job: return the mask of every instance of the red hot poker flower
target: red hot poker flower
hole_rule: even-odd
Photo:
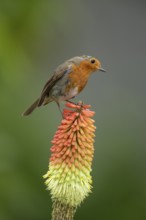
[[[66,105],[70,109],[64,109],[63,113],[64,117],[54,137],[52,142],[53,146],[51,148],[52,155],[51,155],[48,172],[43,176],[46,180],[47,189],[51,191],[52,199],[61,203],[67,205],[71,207],[77,207],[91,191],[91,187],[92,179],[90,174],[91,172],[91,166],[93,157],[94,149],[93,142],[94,144],[95,130],[94,121],[92,118],[95,112],[89,110],[90,106],[79,103],[76,105],[72,103],[67,102]]]

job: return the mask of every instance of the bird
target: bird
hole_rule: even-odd
[[[70,100],[77,96],[84,88],[86,85],[92,73],[99,70],[99,71],[106,72],[106,70],[102,68],[100,61],[96,58],[91,56],[85,55],[81,55],[83,56],[76,56],[66,61],[62,64],[58,66],[46,83],[44,86],[40,95],[36,100],[23,114],[23,116],[27,116],[31,114],[37,107],[43,106],[49,103],[54,101],[57,105],[60,111],[61,111],[60,104],[60,102],[65,101],[71,102]]]

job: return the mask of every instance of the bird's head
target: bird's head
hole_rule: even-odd
[[[99,60],[94,57],[88,56],[84,56],[86,55],[82,56],[83,60],[82,63],[85,67],[89,69],[89,71],[94,72],[99,70],[100,71],[105,72],[107,71],[103,69]]]

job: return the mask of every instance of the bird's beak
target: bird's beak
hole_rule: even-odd
[[[106,70],[102,68],[99,68],[99,71],[106,72]]]

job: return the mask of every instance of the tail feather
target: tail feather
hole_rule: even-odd
[[[26,111],[21,115],[26,116],[27,116],[33,112],[38,105],[39,99],[39,97]]]
[[[40,107],[41,105],[45,105],[53,101],[52,97],[46,97],[41,104],[40,106],[40,98],[37,99],[26,111],[21,115],[26,116],[27,116],[31,114],[36,108],[36,107]]]

